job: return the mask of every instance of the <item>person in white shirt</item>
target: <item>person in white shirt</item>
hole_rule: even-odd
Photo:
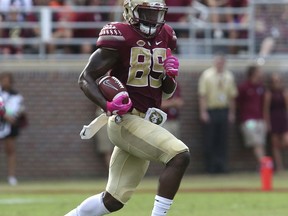
[[[19,133],[19,118],[24,114],[23,96],[15,91],[13,88],[13,78],[12,73],[4,72],[0,74],[0,85],[1,89],[0,94],[2,101],[5,107],[5,112],[1,115],[0,128],[0,144],[3,140],[5,147],[5,151],[7,155],[8,163],[8,183],[13,186],[17,184],[18,182],[15,176],[16,160],[15,141]]]

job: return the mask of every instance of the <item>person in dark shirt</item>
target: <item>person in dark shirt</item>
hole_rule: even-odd
[[[260,165],[261,159],[265,156],[265,152],[266,126],[264,119],[263,112],[263,108],[264,94],[265,90],[262,81],[262,72],[258,66],[250,66],[247,70],[247,79],[239,85],[238,90],[237,106],[239,113],[239,118],[241,130],[246,146],[253,148],[255,156]]]
[[[275,170],[279,172],[284,171],[284,166],[282,158],[282,153],[283,149],[288,147],[288,119],[287,115],[288,101],[288,91],[284,88],[282,80],[280,75],[276,73],[273,73],[270,78],[271,84],[270,88],[265,92],[264,109],[264,115],[267,126],[271,136],[272,154],[276,165]]]

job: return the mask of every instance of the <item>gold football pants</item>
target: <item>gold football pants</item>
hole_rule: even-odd
[[[178,154],[187,151],[189,151],[186,145],[165,129],[142,118],[136,115],[127,114],[122,117],[122,121],[118,123],[115,122],[115,116],[109,117],[108,128],[108,135],[110,139],[115,146],[110,163],[108,183],[106,189],[112,196],[124,204],[128,201],[145,174],[149,165],[149,161],[154,161],[161,162],[166,165],[170,160]]]

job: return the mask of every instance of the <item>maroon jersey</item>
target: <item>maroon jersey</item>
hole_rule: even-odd
[[[117,77],[122,83],[126,85],[129,95],[133,103],[133,107],[142,112],[146,112],[149,107],[160,107],[162,98],[162,76],[164,68],[163,67],[163,62],[166,57],[166,49],[169,48],[174,51],[176,44],[176,37],[172,28],[165,24],[157,35],[153,38],[148,39],[139,34],[132,26],[126,23],[111,23],[105,26],[104,26],[99,35],[97,46],[111,48],[118,50],[120,58],[111,71],[110,75]]]
[[[276,89],[271,91],[271,96],[270,111],[271,131],[272,133],[276,133],[279,134],[284,133],[288,131],[288,124],[287,109],[284,95],[284,91],[282,89],[276,90]]]

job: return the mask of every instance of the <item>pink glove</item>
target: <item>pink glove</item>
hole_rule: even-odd
[[[175,78],[173,77],[178,76],[179,63],[178,58],[177,58],[171,54],[171,50],[169,47],[166,51],[166,60],[165,58],[164,63],[163,65],[166,72],[166,76],[167,75],[170,77]]]
[[[109,115],[113,114],[114,115],[123,115],[125,114],[131,109],[132,105],[132,101],[131,101],[127,92],[122,92],[115,96],[114,98],[111,102],[107,101],[106,106],[107,114]]]

